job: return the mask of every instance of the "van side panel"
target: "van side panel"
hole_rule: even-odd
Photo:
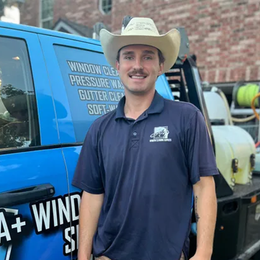
[[[78,72],[75,64],[75,62],[82,62],[87,58],[82,55],[78,58],[77,50],[88,48],[95,52],[101,51],[101,47],[99,46],[87,44],[75,41],[41,35],[39,37],[41,42],[46,62],[48,68],[48,72],[53,93],[59,128],[61,143],[73,143],[78,142],[75,136],[74,124],[79,124],[78,130],[91,126],[90,125],[93,121],[93,117],[88,116],[86,108],[82,108],[82,103],[77,92],[78,87],[73,84],[73,76],[82,76],[83,73]],[[59,57],[64,63],[61,67]],[[70,46],[75,46],[74,47],[71,52]],[[70,109],[71,105],[75,109]],[[83,119],[85,123],[81,125]],[[87,89],[87,88],[82,86],[82,88]],[[58,49],[58,56],[56,52]],[[85,118],[82,118],[83,114]]]
[[[27,152],[23,153],[0,155],[0,176],[1,180],[0,187],[0,195],[6,192],[13,192],[17,191],[18,196],[17,201],[22,197],[27,198],[26,189],[36,189],[42,185],[46,185],[46,192],[51,190],[47,188],[47,184],[54,188],[54,194],[41,198],[39,196],[37,201],[32,198],[26,203],[18,204],[10,206],[5,204],[4,208],[6,213],[17,214],[24,225],[19,229],[12,228],[12,224],[15,224],[14,220],[6,216],[2,222],[6,221],[11,240],[7,243],[0,247],[0,255],[7,250],[11,251],[12,259],[26,260],[31,259],[38,259],[37,256],[41,256],[42,260],[70,259],[64,256],[64,246],[71,247],[70,243],[63,240],[63,236],[67,231],[65,229],[69,227],[70,217],[69,199],[68,197],[66,172],[64,167],[62,154],[60,149],[53,149],[55,150],[35,151]]]
[[[156,89],[160,95],[161,95],[165,98],[170,100],[174,100],[171,90],[169,86],[169,84],[166,78],[165,74],[161,75],[157,80],[156,85]]]
[[[5,260],[14,259],[24,260],[33,259],[51,260],[62,259],[70,259],[71,247],[76,246],[72,241],[72,234],[70,228],[70,221],[78,217],[78,205],[72,216],[70,209],[70,199],[68,195],[68,183],[62,150],[58,147],[59,141],[52,95],[44,60],[38,37],[33,33],[0,28],[0,38],[10,40],[15,43],[17,41],[22,42],[24,47],[20,52],[22,56],[17,56],[17,49],[13,48],[11,54],[7,57],[13,65],[14,59],[21,68],[20,72],[21,78],[25,78],[24,82],[34,86],[33,90],[37,100],[37,116],[39,124],[40,145],[32,146],[25,142],[23,147],[18,147],[8,145],[0,147],[0,258]],[[9,79],[19,76],[11,70],[4,70],[6,64],[0,62],[3,80],[8,73]],[[19,92],[20,84],[15,80],[16,85],[12,86],[14,93]],[[73,201],[79,201],[80,196],[75,194]],[[1,81],[1,91],[4,83],[8,87],[8,82]],[[3,51],[2,42],[0,40],[0,47]],[[23,121],[15,120],[22,125]],[[26,64],[26,68],[18,64]],[[0,59],[3,60],[3,54]],[[10,121],[8,125],[14,122]],[[16,126],[15,130],[20,128]]]

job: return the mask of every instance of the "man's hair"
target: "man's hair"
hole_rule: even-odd
[[[159,64],[160,64],[164,63],[165,59],[165,58],[162,53],[159,49],[156,50],[158,50]],[[116,59],[119,63],[120,53],[120,52],[122,48],[118,51]]]
[[[165,58],[160,50],[158,49],[159,63],[160,64],[164,63],[165,62]]]

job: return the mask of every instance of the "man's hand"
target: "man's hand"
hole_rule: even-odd
[[[91,256],[93,237],[96,231],[99,217],[102,205],[103,204],[104,194],[91,194],[84,191],[82,197],[81,204],[80,204],[79,227],[79,241],[78,260],[90,260]]]
[[[200,256],[195,254],[192,258],[189,259],[192,260],[211,260],[211,256],[207,257],[203,256]]]
[[[206,177],[201,177],[200,181],[193,186],[195,202],[195,213],[197,225],[197,247],[195,255],[190,259],[195,260],[210,260],[213,250],[213,245],[215,225],[216,222],[217,204],[215,189],[215,185],[214,180],[212,176],[208,176]]]

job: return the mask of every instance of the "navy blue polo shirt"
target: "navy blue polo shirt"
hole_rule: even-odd
[[[197,108],[189,103],[166,100],[156,92],[154,98],[149,108],[136,120],[127,119],[124,114],[125,97],[121,99],[117,109],[99,118],[93,124],[86,135],[72,184],[92,194],[99,194],[104,193],[104,201],[93,243],[93,256],[106,256],[114,260],[179,260],[182,250],[187,254],[185,246],[189,233],[192,199],[192,186],[200,180],[200,176],[206,176],[218,174],[213,151],[203,116]]]

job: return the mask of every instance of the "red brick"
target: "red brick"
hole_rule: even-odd
[[[257,79],[258,75],[258,73],[259,67],[253,66],[255,67],[251,67],[250,75],[250,79],[248,80],[253,80]]]
[[[112,14],[104,15],[99,11],[98,1],[86,0],[79,1],[75,5],[75,1],[55,0],[54,13],[54,23],[61,17],[66,18],[84,25],[91,27],[98,21],[104,22],[110,27],[112,31],[120,31],[122,18],[126,15],[137,16],[150,16],[158,25],[158,30],[163,33],[177,26],[185,27],[188,34],[191,38],[190,45],[191,53],[197,54],[199,66],[203,68],[201,73],[210,81],[215,82],[215,73],[218,68],[219,72],[217,81],[222,82],[226,80],[232,81],[236,81],[245,77],[246,73],[246,68],[250,65],[250,80],[259,80],[258,75],[258,66],[253,67],[256,61],[260,59],[260,39],[258,21],[260,3],[254,1],[238,0],[231,1],[187,0],[188,1],[178,0],[173,1],[165,0],[113,0]],[[39,25],[39,0],[30,1],[26,0],[21,10],[21,23],[37,26]],[[213,53],[207,53],[207,49],[220,48],[219,61],[213,62],[210,58],[217,55]],[[209,38],[210,40],[205,40],[210,34],[220,32],[222,33],[218,36]],[[253,43],[247,44],[242,43],[248,40],[253,40]],[[232,49],[235,45],[239,48]],[[230,70],[230,75],[226,72]]]
[[[227,70],[225,69],[221,69],[223,70],[219,70],[219,74],[218,77],[217,82],[225,82],[226,80],[226,78],[227,74],[226,76]]]
[[[212,70],[208,71],[208,80],[206,81],[211,82],[215,82],[216,71],[215,70]]]

